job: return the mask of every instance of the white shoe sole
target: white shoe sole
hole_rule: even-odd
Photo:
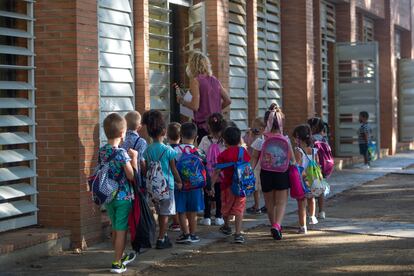
[[[125,266],[130,263],[134,261],[136,259],[136,255],[135,254],[134,258],[123,262],[123,263]]]
[[[110,271],[111,273],[115,273],[119,274],[123,273],[127,271],[127,268],[123,269],[111,269]]]

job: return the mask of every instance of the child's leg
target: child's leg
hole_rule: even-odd
[[[308,198],[307,201],[309,216],[310,216],[314,217],[315,215],[316,209],[315,211],[316,207],[315,198],[311,197],[313,198]]]
[[[260,195],[258,191],[255,191],[254,194],[254,207],[256,210],[259,209]]]
[[[285,214],[285,211],[288,198],[288,190],[276,190],[278,191],[273,191],[274,195],[274,200],[276,209],[275,218],[275,223],[279,224],[280,225],[282,224],[283,218]]]
[[[242,229],[243,215],[241,214],[235,216],[235,232],[236,236],[237,234],[241,234]]]
[[[216,183],[214,188],[215,190],[215,195],[216,209],[216,213],[215,217],[217,218],[221,218],[222,216],[221,208],[222,208],[221,196],[221,192],[220,183]]]
[[[318,202],[318,209],[319,213],[324,211],[324,197],[323,193],[320,197],[319,195]]]
[[[183,233],[187,235],[188,234],[190,233],[186,213],[179,213],[180,226]]]
[[[204,203],[205,207],[204,212],[204,218],[211,218],[211,198],[207,193],[207,191],[204,191]]]
[[[127,231],[113,231],[116,232],[114,244],[115,254],[115,260],[118,262],[122,259],[125,248],[126,241],[126,237]]]
[[[163,215],[159,215],[158,217],[159,227],[159,234],[158,238],[159,240],[163,240],[167,232],[168,224],[168,216]]]
[[[306,199],[304,198],[305,199],[297,200],[298,206],[298,212],[299,224],[301,227],[306,226]]]
[[[265,204],[267,211],[268,217],[271,224],[272,225],[276,223],[275,216],[276,216],[275,211],[275,205],[273,191],[269,191],[271,192],[262,193],[264,194]]]
[[[178,214],[177,214],[173,216],[173,224],[178,225],[180,224],[179,218]]]
[[[188,220],[189,228],[189,233],[193,235],[194,234],[196,233],[197,229],[197,213],[195,212],[188,212],[187,211],[186,216]]]

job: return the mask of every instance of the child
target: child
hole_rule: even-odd
[[[180,130],[182,125],[176,122],[173,122],[168,125],[167,131],[167,135],[168,143],[174,150],[180,144],[180,140],[181,132]],[[178,214],[173,215],[173,221],[171,225],[169,226],[169,230],[173,232],[179,232],[181,231]]]
[[[166,125],[162,113],[157,110],[151,110],[144,113],[142,123],[146,126],[148,134],[152,139],[153,143],[149,145],[144,153],[144,157],[147,163],[160,161],[163,174],[166,179],[169,186],[169,199],[166,199],[159,202],[155,202],[155,206],[158,214],[159,229],[159,233],[156,245],[156,249],[163,249],[172,247],[172,244],[169,239],[167,234],[168,222],[168,217],[176,214],[174,191],[174,183],[179,191],[182,187],[181,180],[178,173],[175,162],[175,158],[177,154],[171,147],[163,144],[164,139],[166,135]]]
[[[226,127],[226,122],[222,114],[218,113],[214,113],[207,119],[208,128],[210,135],[203,137],[199,145],[199,149],[205,152],[207,156],[207,167],[210,178],[214,171],[214,166],[217,162],[218,155],[225,150],[225,146],[222,137],[222,133]],[[199,224],[206,225],[211,225],[211,216],[212,202],[215,202],[216,211],[215,214],[215,225],[222,226],[224,222],[221,211],[221,192],[220,187],[222,178],[220,177],[214,187],[207,187],[204,196],[205,209],[204,210],[204,217]],[[208,191],[212,188],[214,189],[214,197],[210,196]]]
[[[176,209],[179,216],[180,224],[183,233],[176,240],[177,243],[195,243],[200,241],[199,237],[196,235],[197,227],[197,213],[204,210],[204,204],[202,188],[185,191],[183,190],[177,192],[175,195],[176,205]],[[181,127],[181,142],[183,143],[174,149],[177,153],[176,160],[180,163],[180,159],[184,153],[189,153],[197,155],[202,159],[205,165],[205,157],[194,145],[197,135],[197,126],[193,123],[184,123]],[[194,149],[194,153],[190,152]]]
[[[282,231],[281,226],[288,198],[288,190],[290,186],[288,167],[285,172],[276,172],[268,170],[264,170],[262,166],[260,174],[261,184],[267,210],[268,217],[271,224],[271,228],[270,230],[272,237],[276,240],[282,240]],[[265,142],[273,137],[278,137],[278,139],[284,139],[285,143],[288,143],[288,146],[283,153],[285,157],[290,156],[291,162],[295,163],[292,147],[287,137],[283,136],[283,114],[280,109],[277,108],[270,111],[265,115],[268,119],[265,131],[265,139],[258,138],[252,146],[254,148],[252,164],[254,168],[257,164],[261,151],[265,150],[263,147]]]
[[[369,116],[368,112],[364,111],[361,111],[359,115],[359,121],[361,125],[358,132],[358,139],[360,154],[363,156],[364,160],[364,164],[363,168],[365,169],[369,169],[370,167],[370,160],[368,150],[368,145],[370,141],[371,137],[371,132],[372,132],[371,128],[368,123]]]
[[[127,270],[126,265],[134,260],[136,256],[133,252],[123,257],[125,248],[129,213],[132,206],[133,193],[128,181],[133,181],[134,177],[133,168],[137,169],[137,158],[138,154],[135,150],[131,149],[127,151],[119,146],[126,132],[126,120],[116,113],[111,113],[104,119],[103,124],[105,134],[108,140],[107,144],[99,149],[99,159],[103,162],[109,162],[109,168],[108,177],[116,180],[119,184],[119,189],[114,198],[110,203],[106,204],[106,209],[112,224],[113,233],[112,231],[113,244],[115,251],[115,260],[112,264],[111,272],[116,273],[122,273]]]
[[[241,235],[243,218],[246,202],[246,197],[235,196],[231,190],[232,180],[234,172],[234,167],[229,167],[222,170],[223,172],[223,180],[221,184],[221,190],[222,212],[224,220],[224,224],[220,229],[221,232],[226,235],[231,235],[232,231],[231,227],[229,225],[229,220],[230,216],[235,216],[235,230],[234,243],[244,243],[244,238],[242,234]],[[219,164],[223,163],[236,162],[238,159],[241,140],[241,131],[236,127],[227,127],[223,133],[223,137],[226,147],[226,148],[218,157],[218,162]],[[212,186],[218,181],[221,170],[216,170],[212,178]],[[250,162],[250,157],[247,150],[243,149],[243,161]]]
[[[308,120],[308,125],[310,126],[312,134],[312,138],[313,142],[317,141],[321,141],[327,143],[328,143],[328,139],[326,137],[326,125],[322,119],[318,117],[315,117]],[[326,215],[324,209],[324,196],[322,193],[322,195],[318,197],[318,210],[319,208],[318,217],[320,219],[325,219]]]
[[[249,154],[253,154],[254,149],[252,145],[258,138],[264,139],[263,135],[266,125],[264,122],[264,118],[260,117],[254,120],[248,136],[244,139],[248,147]],[[260,197],[261,188],[260,179],[260,164],[257,164],[256,168],[254,168],[254,171],[256,179],[256,189],[254,193],[254,205],[246,210],[248,213],[257,214],[261,214],[263,207],[259,209]],[[255,149],[260,151],[262,149]]]
[[[298,162],[298,165],[303,168],[303,172],[302,176],[305,177],[306,176],[305,172],[309,164],[309,160],[312,160],[312,158],[317,158],[316,150],[312,148],[312,139],[311,130],[308,124],[298,126],[294,129],[293,136],[296,139],[295,158]],[[310,219],[309,224],[317,224],[318,221],[315,215],[315,200],[313,197],[309,197],[298,200],[298,212],[300,228],[299,233],[302,234],[307,234],[306,217],[306,203],[308,204]]]
[[[145,164],[143,154],[147,146],[146,140],[141,137],[138,133],[142,128],[141,123],[141,116],[139,112],[135,111],[131,111],[126,114],[125,118],[127,125],[127,132],[124,140],[121,147],[126,150],[130,149],[137,150],[141,167],[142,169]]]

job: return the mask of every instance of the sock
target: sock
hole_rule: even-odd
[[[281,227],[280,224],[276,223],[272,225],[272,227],[280,231],[281,231]]]

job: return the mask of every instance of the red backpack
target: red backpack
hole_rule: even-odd
[[[328,143],[327,143],[323,141],[314,141],[314,146],[317,150],[317,152],[319,160],[319,164],[321,168],[324,178],[329,178],[332,173],[334,169],[334,160],[331,149]]]

